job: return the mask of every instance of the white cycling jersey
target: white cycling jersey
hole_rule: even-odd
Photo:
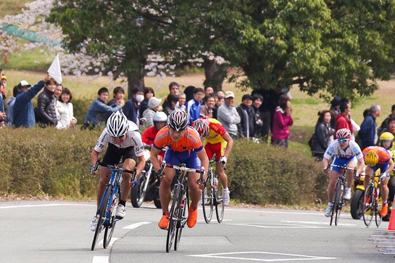
[[[343,150],[340,146],[338,140],[334,140],[328,147],[325,152],[323,157],[328,160],[334,157],[338,158],[349,159],[355,156],[358,160],[362,159],[363,155],[361,150],[358,144],[354,141],[350,140],[347,148]]]
[[[133,146],[134,148],[135,153],[137,157],[143,156],[144,152],[144,148],[140,134],[137,126],[134,122],[130,121],[127,122],[129,122],[129,126],[128,130],[126,134],[126,140],[120,145],[116,144],[113,140],[109,133],[108,134],[107,128],[105,128],[100,136],[94,149],[95,151],[100,153],[107,144],[110,143],[114,145],[119,148],[127,148]]]

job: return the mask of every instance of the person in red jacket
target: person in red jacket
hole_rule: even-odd
[[[336,115],[336,120],[335,133],[335,135],[337,131],[344,128],[349,129],[352,135],[354,129],[352,124],[350,115],[351,111],[351,107],[350,103],[344,102],[343,101],[340,105],[340,113]]]
[[[148,145],[152,145],[155,139],[156,135],[166,124],[167,120],[167,115],[163,112],[159,112],[159,111],[155,113],[153,117],[153,123],[155,124],[146,129],[142,135],[142,139],[143,143]],[[165,152],[163,150],[159,155],[162,159],[163,160]]]
[[[272,145],[279,145],[288,148],[289,130],[289,126],[293,126],[293,119],[291,115],[292,113],[292,108],[290,108],[290,99],[286,94],[280,95],[279,105],[276,109],[273,119],[273,133],[271,139]]]

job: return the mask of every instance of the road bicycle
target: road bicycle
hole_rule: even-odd
[[[337,165],[331,164],[331,167],[340,168],[341,172],[337,179],[335,189],[333,204],[330,222],[331,226],[334,218],[334,222],[336,227],[340,219],[340,216],[342,208],[345,203],[344,199],[343,198],[346,185],[346,180],[345,182],[346,175],[346,171],[349,170],[353,171],[355,174],[356,170],[355,168],[350,168],[346,166]]]
[[[216,211],[216,215],[218,223],[222,222],[224,215],[224,209],[225,207],[223,201],[222,191],[222,187],[219,181],[219,177],[214,171],[213,167],[216,163],[215,159],[211,159],[209,164],[209,168],[207,173],[206,186],[203,190],[202,195],[202,205],[204,218],[206,223],[209,224],[213,216],[214,206]]]
[[[184,228],[188,218],[187,213],[189,209],[188,181],[188,172],[196,173],[200,173],[200,181],[203,182],[203,176],[204,170],[195,169],[187,168],[185,164],[176,165],[166,164],[163,160],[162,167],[172,168],[176,171],[176,175],[175,183],[173,189],[173,196],[171,208],[169,212],[169,222],[166,243],[166,253],[170,252],[174,240],[174,250],[176,251],[179,245],[182,233],[183,228]],[[161,172],[158,174],[162,174],[164,168],[161,168]]]
[[[116,215],[117,206],[120,198],[120,188],[122,180],[122,173],[126,172],[132,174],[131,180],[133,181],[135,177],[135,170],[133,171],[121,168],[122,164],[115,165],[117,166],[109,165],[105,165],[112,173],[103,195],[101,199],[97,214],[99,217],[92,243],[91,248],[92,252],[94,250],[101,232],[102,232],[104,228],[103,248],[107,248],[111,240],[116,224],[118,220],[115,215]],[[94,170],[98,170],[97,169],[99,165],[104,166],[104,164],[99,161],[95,164]]]
[[[372,221],[374,215],[376,226],[379,227],[380,225],[382,220],[379,207],[379,203],[380,203],[379,199],[381,199],[380,190],[381,182],[385,175],[377,175],[375,174],[370,181],[366,189],[364,197],[363,208],[363,219],[366,226],[369,227]]]

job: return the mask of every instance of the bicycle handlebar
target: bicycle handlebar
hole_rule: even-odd
[[[97,170],[99,165],[102,166],[104,166],[111,170],[111,171],[122,172],[130,173],[130,174],[134,175],[136,171],[136,169],[135,168],[132,172],[132,170],[125,169],[120,167],[117,167],[113,165],[104,164],[104,163],[98,160],[95,165],[94,168],[94,170]]]
[[[331,164],[331,167],[334,167],[338,168],[352,171],[356,171],[356,168],[352,168],[344,166]]]
[[[172,168],[179,171],[188,172],[201,173],[205,171],[203,169],[189,168],[183,166],[167,164],[165,166],[169,168]]]

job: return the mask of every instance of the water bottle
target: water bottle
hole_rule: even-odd
[[[184,208],[186,196],[185,193],[182,198],[182,200],[180,206],[182,208]]]
[[[217,192],[218,188],[218,178],[214,177],[213,182],[213,187]]]

